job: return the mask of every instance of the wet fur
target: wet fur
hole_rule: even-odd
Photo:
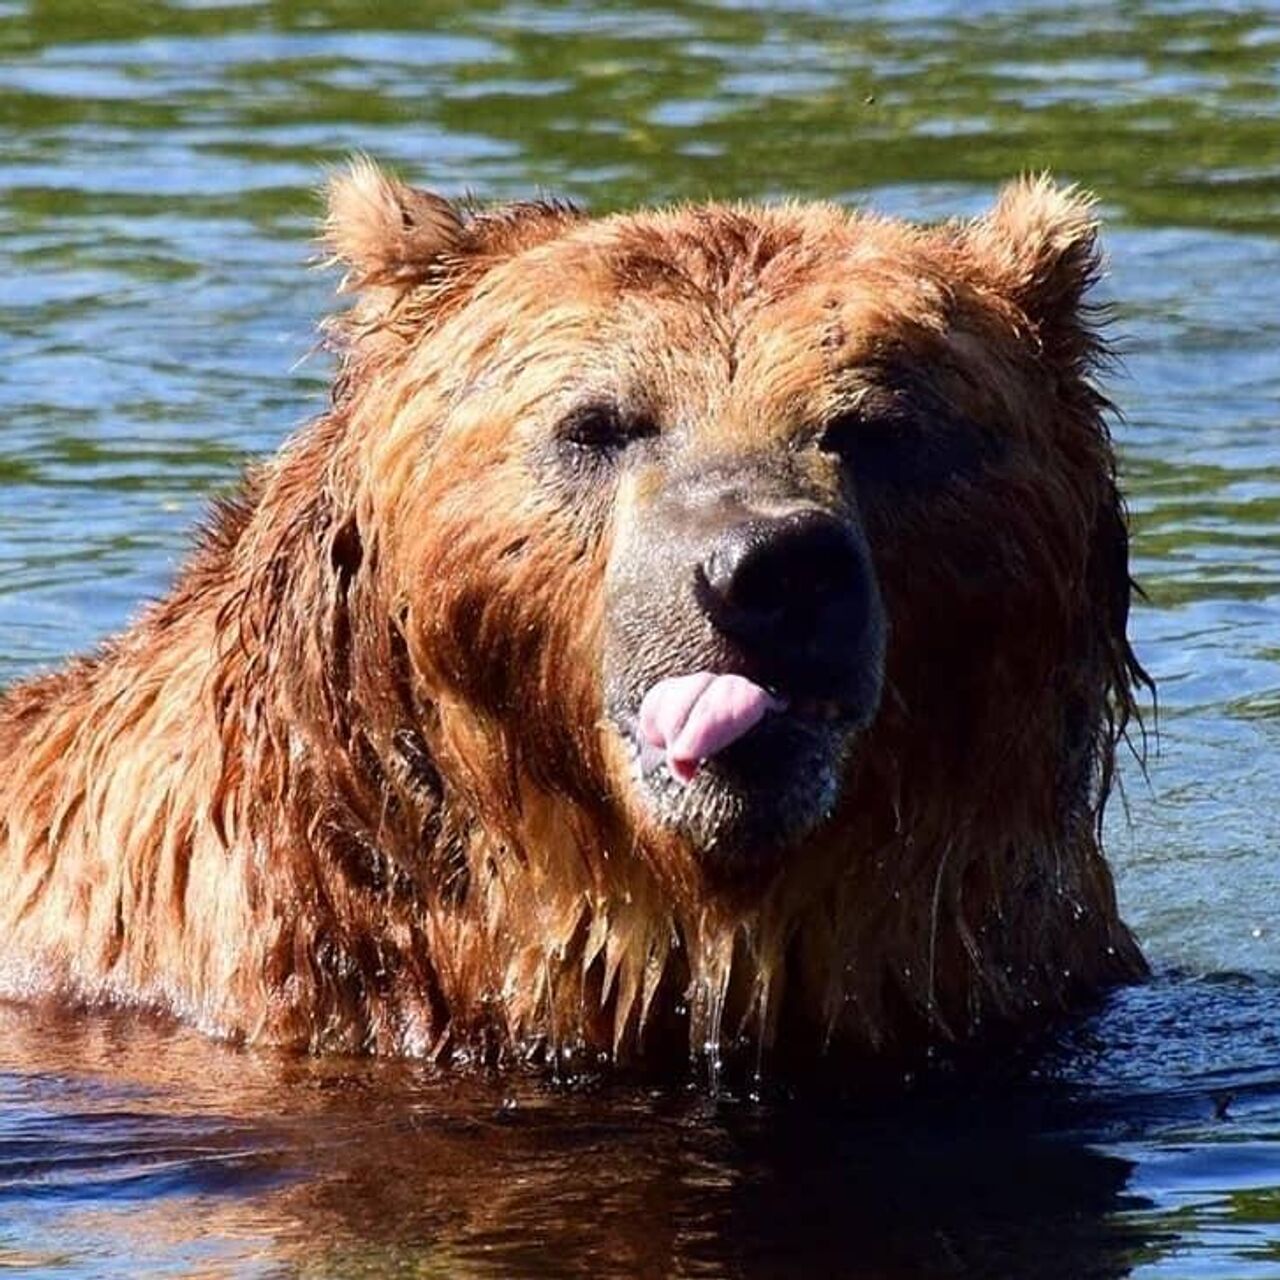
[[[172,591],[96,655],[13,687],[0,703],[3,984],[7,994],[154,1005],[227,1037],[308,1048],[501,1058],[576,1046],[662,1062],[739,1039],[801,1056],[830,1047],[891,1058],[1000,1025],[1023,1025],[1143,971],[1100,852],[1100,815],[1139,671],[1124,635],[1129,595],[1126,535],[1101,397],[1090,381],[1103,350],[1082,302],[1099,264],[1089,201],[1036,180],[1011,186],[986,218],[927,230],[825,206],[687,208],[594,220],[554,204],[466,212],[359,164],[332,185],[327,239],[356,301],[328,330],[341,359],[331,406],[219,505]],[[623,484],[613,503],[570,501],[530,475],[537,442],[522,434],[581,372],[677,390],[714,451],[758,448],[858,395],[849,371],[889,357],[959,412],[997,427],[1015,463],[922,509],[867,512],[868,532],[890,623],[886,692],[878,718],[856,751],[836,816],[765,884],[717,886],[675,837],[652,829],[629,795],[626,754],[604,721],[599,676],[604,582],[613,536],[644,511],[644,481]],[[598,316],[641,321],[605,344]]]

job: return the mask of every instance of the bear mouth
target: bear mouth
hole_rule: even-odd
[[[632,784],[651,820],[686,837],[703,860],[722,870],[740,873],[772,866],[778,857],[831,815],[839,798],[851,743],[870,718],[866,707],[850,705],[832,698],[788,697],[784,690],[766,688],[734,672],[696,672],[655,681],[632,710],[611,716],[628,752]]]

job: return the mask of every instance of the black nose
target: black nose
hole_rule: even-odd
[[[699,566],[698,589],[701,605],[716,629],[748,653],[762,657],[823,661],[835,648],[847,653],[849,643],[861,633],[871,607],[872,584],[865,553],[855,533],[839,520],[821,511],[805,511],[778,517],[757,519],[730,527],[719,536]]]

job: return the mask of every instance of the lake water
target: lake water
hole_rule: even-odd
[[[544,189],[601,208],[690,197],[824,196],[926,218],[982,210],[1002,177],[1045,166],[1098,192],[1107,218],[1115,324],[1126,362],[1112,384],[1142,588],[1132,630],[1162,703],[1147,778],[1130,760],[1108,830],[1123,906],[1158,972],[1059,1039],[1022,1086],[835,1109],[622,1088],[552,1088],[535,1081],[440,1081],[413,1064],[289,1060],[220,1048],[188,1032],[124,1015],[72,1018],[0,1007],[0,1270],[35,1276],[995,1276],[1280,1277],[1280,10],[1274,4],[1148,0],[1070,3],[673,0],[670,4],[453,2],[0,0],[0,682],[90,645],[164,587],[207,496],[321,405],[327,369],[308,354],[333,281],[306,269],[320,171],[358,147],[445,191],[500,198]]]

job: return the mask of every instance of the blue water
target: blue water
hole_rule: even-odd
[[[4,0],[0,29],[0,682],[91,645],[164,588],[207,497],[321,405],[328,369],[311,347],[334,282],[306,268],[321,169],[359,147],[446,191],[501,198],[547,188],[599,208],[707,195],[834,197],[920,218],[980,211],[1002,177],[1044,165],[1099,192],[1108,227],[1109,298],[1124,366],[1110,379],[1134,531],[1135,646],[1161,689],[1144,772],[1130,759],[1106,831],[1122,900],[1158,975],[1057,1037],[1017,1087],[949,1089],[825,1111],[792,1099],[745,1100],[587,1084],[441,1079],[413,1064],[289,1060],[212,1045],[192,1033],[123,1014],[0,1009],[0,1269],[40,1276],[705,1275],[1280,1277],[1280,147],[1280,8],[1265,4],[1138,0],[1131,4],[766,3],[146,3]]]

